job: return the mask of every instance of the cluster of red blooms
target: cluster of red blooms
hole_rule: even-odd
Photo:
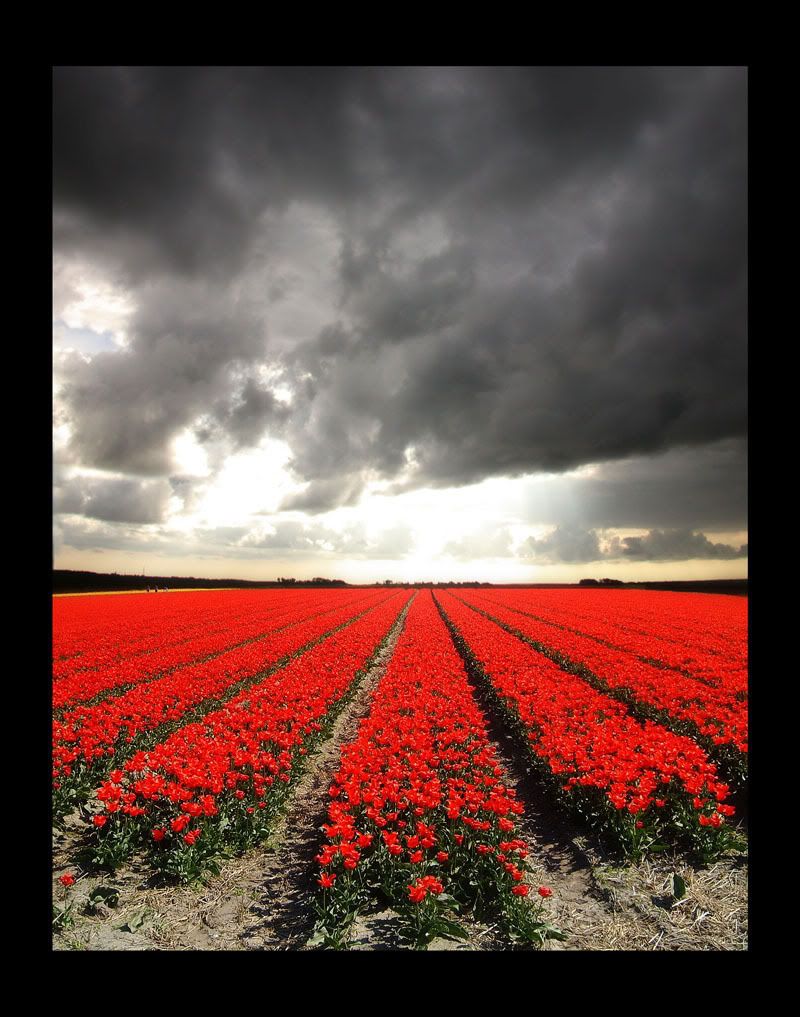
[[[444,890],[444,886],[440,880],[433,876],[424,876],[412,883],[408,887],[410,900],[415,903],[421,902],[429,892],[433,896],[441,894]]]
[[[53,599],[53,677],[56,682],[79,672],[110,666],[189,639],[191,635],[213,629],[219,622],[236,624],[242,617],[252,614],[255,603],[237,590],[231,597],[224,591],[182,591],[157,601],[141,594],[125,594],[111,598],[100,595]],[[276,597],[271,603],[280,603]]]
[[[347,890],[343,885],[363,870],[387,886],[380,872],[393,874],[406,899],[416,903],[451,886],[459,873],[491,870],[491,879],[517,896],[525,896],[523,861],[527,853],[524,842],[514,836],[514,817],[523,811],[512,790],[506,786],[487,732],[485,719],[472,696],[463,665],[428,590],[415,597],[393,654],[376,689],[369,715],[362,721],[357,738],[343,749],[341,765],[330,788],[329,822],[324,828],[327,840],[317,858],[322,870],[318,883],[330,891],[328,901]]]
[[[57,710],[97,697],[101,693],[147,681],[165,672],[203,660],[274,631],[286,624],[350,602],[354,599],[353,591],[335,591],[339,600],[321,599],[318,590],[281,598],[281,591],[263,591],[231,591],[231,603],[220,601],[220,593],[210,594],[204,591],[180,593],[155,603],[166,605],[163,614],[153,610],[154,599],[140,596],[122,598],[130,602],[129,615],[118,621],[116,627],[103,632],[95,647],[87,645],[79,656],[54,662],[53,708]],[[115,599],[99,596],[76,598],[90,616],[98,608],[95,602]],[[55,611],[54,624],[59,622]]]
[[[139,735],[166,723],[178,721],[189,710],[206,700],[219,696],[236,684],[256,675],[346,622],[357,614],[388,596],[384,589],[350,596],[345,606],[333,607],[309,618],[307,612],[270,636],[223,653],[211,660],[182,668],[161,678],[138,685],[121,695],[90,706],[77,706],[53,722],[53,775],[55,789],[80,777],[80,770],[72,777],[76,762],[91,767],[99,776],[126,757],[128,745]],[[326,603],[323,596],[319,598],[320,607]]]
[[[602,591],[587,589],[577,590],[492,590],[489,596],[495,601],[574,631],[601,639],[614,647],[687,673],[712,685],[724,685],[733,690],[747,690],[748,649],[747,644],[747,598],[718,595],[611,589]]]
[[[137,753],[98,790],[97,797],[105,809],[95,820],[119,813],[118,822],[127,822],[123,817],[145,817],[136,825],[155,842],[166,841],[165,847],[195,843],[209,824],[217,823],[221,814],[243,818],[265,808],[275,781],[289,783],[295,753],[305,754],[304,743],[317,732],[330,708],[342,697],[394,623],[410,594],[382,592],[378,604],[357,620],[320,643],[276,674],[240,693],[221,708],[206,715],[202,722],[186,725],[150,751]]]
[[[520,612],[535,609],[530,592],[523,598],[513,593],[493,593],[488,597],[470,592],[461,599],[485,611],[494,618],[574,662],[585,666],[610,689],[623,691],[636,701],[658,708],[676,719],[689,721],[716,745],[734,745],[742,754],[747,752],[748,713],[738,683],[719,682],[715,685],[670,669],[658,668],[625,650],[613,648],[591,637]],[[647,647],[642,643],[639,653],[644,657]]]
[[[624,705],[595,690],[582,679],[560,669],[557,665],[447,592],[436,595],[497,693],[527,728],[530,751],[554,774],[565,778],[563,788],[567,791],[575,787],[599,788],[614,809],[625,810],[641,822],[647,809],[660,810],[677,794],[686,805],[690,799],[704,825],[719,825],[734,809],[724,804],[729,788],[718,780],[715,767],[697,744],[656,724],[634,720]]]

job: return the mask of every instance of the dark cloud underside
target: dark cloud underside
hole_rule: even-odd
[[[74,462],[156,480],[174,472],[170,442],[187,426],[228,451],[250,447],[266,434],[287,440],[296,476],[309,486],[285,506],[314,512],[355,501],[368,478],[394,479],[400,488],[465,484],[491,476],[553,471],[677,450],[740,448],[746,430],[747,196],[747,74],[744,68],[500,68],[56,68],[54,74],[54,230],[56,258],[76,258],[101,269],[127,290],[135,307],[126,351],[64,358],[61,398],[71,425]],[[718,526],[711,502],[743,504],[741,475],[721,462],[714,498],[698,473],[676,489],[675,519],[655,518],[662,497],[638,491],[634,523],[624,469],[589,485],[597,509],[587,525]],[[325,287],[316,262],[324,245],[297,243],[278,265],[279,235],[310,209],[317,211],[331,252],[324,255]],[[277,310],[299,280],[308,285],[318,322],[290,335]],[[280,402],[259,371],[266,366],[291,394],[291,404]],[[98,493],[71,496],[115,518]],[[655,538],[624,552],[661,554]],[[142,505],[127,514],[148,519],[161,509]],[[573,554],[561,544],[547,553]]]
[[[601,547],[600,533],[595,530],[584,530],[572,525],[559,525],[550,534],[539,539],[529,537],[523,544],[520,554],[541,564],[572,564],[602,561],[650,562],[698,560],[731,560],[747,557],[747,545],[734,546],[712,541],[703,533],[677,529],[665,531],[651,530],[643,536],[613,537]]]

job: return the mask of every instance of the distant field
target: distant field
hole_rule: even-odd
[[[722,595],[611,589],[488,587],[414,590],[383,586],[330,589],[170,590],[163,596],[61,594],[53,600],[54,943],[57,949],[386,949],[745,949],[747,941],[747,599]]]

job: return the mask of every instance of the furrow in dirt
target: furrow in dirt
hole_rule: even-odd
[[[315,753],[270,841],[274,848],[263,868],[264,894],[251,910],[252,921],[241,936],[248,949],[285,950],[302,950],[311,934],[316,916],[309,905],[309,894],[314,891],[315,856],[319,851],[322,825],[326,820],[330,799],[327,792],[339,762],[342,747],[356,736],[360,722],[368,713],[374,691],[393,652],[412,601],[412,597],[397,620],[384,646],[334,723],[329,736]]]

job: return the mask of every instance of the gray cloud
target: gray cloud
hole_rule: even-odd
[[[252,382],[247,382],[241,392],[241,370],[264,354],[263,327],[235,289],[210,293],[200,284],[158,283],[147,288],[147,300],[141,304],[131,324],[130,347],[119,352],[101,352],[89,360],[79,356],[62,357],[62,386],[60,394],[74,427],[70,446],[80,461],[95,467],[146,475],[167,474],[173,469],[169,442],[216,402],[235,439],[258,432],[253,419],[268,417],[274,407]]]
[[[173,491],[171,485],[165,480],[145,482],[124,478],[76,477],[68,480],[63,479],[56,485],[54,495],[54,514],[74,514],[105,521],[145,524],[159,523],[164,520]]]
[[[747,544],[736,548],[724,544],[711,542],[703,533],[686,530],[660,531],[653,530],[641,537],[635,536],[613,539],[608,547],[607,557],[651,561],[680,561],[690,559],[713,559],[726,560],[747,557]]]
[[[529,537],[519,550],[520,556],[542,564],[587,563],[602,561],[682,561],[696,559],[732,560],[747,557],[747,544],[738,548],[720,543],[713,543],[702,533],[686,529],[652,530],[643,536],[612,536],[608,538],[599,530],[582,528],[573,524],[557,525],[552,532],[539,539]]]
[[[410,529],[401,523],[370,536],[362,522],[338,531],[320,524],[308,524],[294,520],[278,520],[273,525],[273,532],[263,533],[252,533],[241,542],[242,546],[287,551],[295,551],[362,559],[400,559],[412,548],[412,538]]]
[[[310,486],[285,506],[311,512],[354,502],[369,477],[395,478],[400,486],[459,485],[491,476],[566,470],[585,463],[621,461],[584,486],[596,500],[592,525],[657,525],[665,482],[638,488],[630,458],[704,448],[718,484],[687,480],[668,526],[721,525],[726,503],[743,505],[742,474],[714,454],[746,433],[747,73],[743,68],[56,68],[54,98],[55,251],[105,266],[125,286],[135,306],[129,350],[64,361],[62,397],[73,427],[72,454],[83,464],[154,477],[171,473],[169,446],[176,433],[202,419],[208,434],[233,449],[255,444],[265,432],[287,439],[296,475]],[[324,210],[338,244],[321,324],[289,333],[273,307],[301,278],[319,286],[319,267],[295,244],[290,267],[272,261],[275,222],[301,203]],[[294,398],[288,409],[256,378],[260,363],[281,369]],[[564,529],[563,542],[537,552],[569,556],[575,535]]]
[[[290,414],[289,408],[277,398],[269,388],[252,376],[246,378],[240,388],[219,399],[212,408],[195,433],[207,443],[212,436],[226,436],[235,450],[256,446],[266,431],[274,438],[282,434],[285,422]]]
[[[177,541],[172,542],[158,531],[144,531],[134,526],[115,523],[100,522],[79,516],[66,515],[55,517],[56,543],[59,549],[70,548],[81,550],[115,550],[144,552],[149,554],[169,553],[186,554],[191,553],[186,546]]]
[[[597,531],[592,530],[586,531],[570,525],[556,526],[553,532],[539,539],[529,537],[524,543],[520,553],[522,557],[531,558],[540,563],[581,563],[598,561],[604,557],[600,547]]]
[[[555,524],[562,521],[586,528],[609,528],[618,527],[680,529],[744,530],[747,525],[747,451],[744,441],[730,440],[699,447],[678,447],[657,455],[603,463],[590,474],[558,478],[532,478],[526,481],[518,508],[521,517],[533,524]]]
[[[357,474],[340,474],[320,480],[312,481],[305,490],[286,498],[279,508],[284,511],[303,511],[310,514],[326,512],[335,507],[351,505],[357,501],[363,488],[363,482],[361,476]]]

